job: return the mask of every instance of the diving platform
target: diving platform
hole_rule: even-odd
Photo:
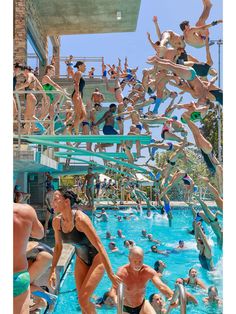
[[[28,140],[31,142],[35,142],[36,140],[56,142],[65,142],[98,143],[110,143],[119,144],[123,142],[124,141],[134,141],[132,142],[138,141],[142,144],[150,144],[151,140],[151,136],[147,135],[139,135],[135,136],[131,135],[24,135],[21,139]]]

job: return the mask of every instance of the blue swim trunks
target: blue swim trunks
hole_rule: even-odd
[[[104,125],[103,130],[104,135],[118,135],[118,132],[115,130],[113,126],[109,125]]]

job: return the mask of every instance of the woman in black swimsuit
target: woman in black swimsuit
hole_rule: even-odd
[[[53,204],[54,210],[58,213],[62,213],[53,219],[53,227],[55,235],[55,247],[53,255],[52,267],[49,278],[49,282],[52,287],[54,287],[56,282],[56,267],[62,251],[62,243],[69,243],[74,245],[76,254],[75,277],[76,285],[78,293],[78,301],[81,307],[82,313],[96,313],[94,304],[90,303],[90,298],[103,276],[105,268],[110,279],[115,286],[119,283],[120,279],[114,274],[107,254],[88,216],[81,211],[73,211],[71,208],[76,201],[76,195],[71,191],[58,190],[54,193]]]
[[[74,90],[72,94],[72,100],[74,105],[75,115],[74,126],[75,134],[78,135],[79,131],[79,124],[87,118],[87,115],[85,107],[82,100],[83,98],[83,90],[85,86],[85,81],[82,76],[86,69],[86,67],[85,63],[81,61],[77,61],[74,67],[77,68],[77,73],[76,71],[73,78],[74,82]]]

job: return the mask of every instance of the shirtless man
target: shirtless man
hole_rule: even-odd
[[[168,298],[172,297],[173,293],[169,287],[163,283],[157,274],[154,269],[147,265],[143,264],[144,253],[141,247],[136,246],[131,248],[129,252],[129,263],[119,268],[117,273],[122,280],[124,284],[124,299],[123,314],[135,313],[146,314],[155,314],[155,311],[149,302],[150,301],[145,300],[145,293],[146,285],[150,279],[156,287]],[[115,297],[116,293],[116,287],[113,286],[110,292],[111,296]]]
[[[160,42],[160,46],[163,47],[163,46],[166,47],[168,43],[169,44],[174,48],[176,49],[181,48],[185,48],[185,43],[182,36],[179,35],[170,30],[164,31],[165,32],[161,33],[158,23],[157,16],[154,16],[153,19],[154,25],[155,23],[156,32]]]
[[[48,224],[51,216],[51,214],[53,219],[54,217],[54,211],[52,203],[53,199],[54,192],[54,188],[53,185],[51,185],[47,187],[47,192],[45,196],[45,202],[47,207],[45,220],[44,229],[44,237],[46,237],[49,232],[48,229]]]
[[[114,114],[116,111],[117,107],[113,102],[111,105],[110,103],[109,110],[103,115],[104,116],[95,123],[92,125],[97,126],[101,124],[101,123],[105,121],[105,126],[104,124],[103,131],[104,135],[118,135],[118,133],[114,128]],[[100,146],[103,148],[108,147],[113,145],[114,144],[110,144],[106,143],[107,144],[101,144]],[[119,152],[120,144],[117,144],[117,148],[116,152]]]
[[[101,104],[105,99],[104,95],[100,92],[98,88],[95,88],[95,91],[92,93],[91,100],[93,103],[94,104]]]
[[[97,176],[97,175],[92,173],[92,169],[90,166],[88,169],[88,173],[89,174],[85,175],[84,181],[82,187],[82,191],[84,191],[85,182],[86,184],[87,182],[86,187],[86,195],[88,199],[88,205],[92,207],[93,209],[94,203],[94,180]]]
[[[30,206],[26,204],[18,204],[14,203],[13,208],[13,221],[14,225],[13,242],[13,282],[14,304],[14,314],[29,314],[30,290],[30,276],[27,270],[28,266],[26,255],[26,250],[28,242],[30,236],[34,238],[41,239],[44,234],[44,230],[42,225],[38,219],[35,210]]]
[[[189,21],[183,21],[180,25],[180,27],[183,32],[185,42],[191,46],[195,47],[196,48],[200,48],[204,47],[206,42],[206,38],[209,34],[209,33],[208,29],[211,27],[220,23],[222,23],[222,20],[213,21],[212,23],[208,24],[206,24],[206,20],[208,19],[212,5],[210,0],[202,0],[204,8],[202,13],[198,21],[197,22],[195,27],[191,27],[189,24]]]

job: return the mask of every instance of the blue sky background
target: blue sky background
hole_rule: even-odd
[[[160,28],[162,32],[168,29],[180,34],[182,33],[178,25],[184,20],[189,20],[191,25],[195,25],[201,14],[203,9],[203,5],[202,0],[181,0],[177,1],[169,0],[142,0],[137,23],[137,27],[135,32],[121,33],[113,33],[81,35],[69,35],[61,37],[61,56],[69,56],[71,53],[73,56],[104,57],[105,63],[113,64],[117,64],[118,57],[122,59],[122,65],[126,56],[128,57],[128,62],[130,67],[134,67],[139,66],[138,74],[138,78],[142,79],[142,69],[151,67],[146,62],[148,56],[154,55],[154,51],[147,39],[146,31],[150,32],[152,40],[157,41],[157,37],[154,24],[152,20],[153,15],[157,15]],[[223,18],[222,1],[212,0],[213,5],[208,22]],[[205,48],[197,49],[187,45],[186,51],[199,60],[205,62],[206,58]],[[210,39],[222,39],[223,26],[220,24],[210,28]],[[213,44],[210,49],[214,63],[213,67],[218,70],[218,46]],[[152,128],[153,138],[160,138],[161,127],[159,128]],[[87,63],[87,72],[93,64],[97,70],[94,74],[101,74],[101,70],[97,64]],[[169,99],[160,106],[159,113],[163,113],[170,101]],[[192,100],[191,95],[184,93],[183,104]],[[125,125],[125,133],[129,131],[130,119]],[[52,46],[49,39],[49,56],[52,56]],[[173,113],[179,117],[183,111],[178,110]],[[29,44],[28,52],[33,52]],[[193,141],[191,133],[188,140]],[[166,85],[171,90],[175,90],[173,87]],[[62,71],[66,67],[61,63]],[[222,62],[222,52],[221,55],[221,68],[223,67]],[[124,94],[125,95],[129,88],[126,88]],[[143,150],[145,156],[147,151]],[[126,12],[122,12],[123,17]],[[31,64],[35,66],[36,62]]]

